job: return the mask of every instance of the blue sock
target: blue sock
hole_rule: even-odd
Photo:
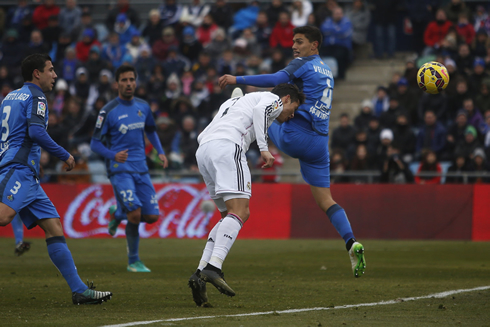
[[[325,212],[329,218],[331,222],[338,232],[342,237],[346,243],[351,239],[354,238],[354,235],[349,221],[343,208],[339,204],[334,204]]]
[[[12,221],[11,222],[15,238],[15,244],[17,244],[23,241],[23,236],[24,226],[22,221],[19,215],[17,213],[16,215]]]
[[[83,293],[88,287],[82,281],[79,276],[70,251],[67,246],[66,241],[64,236],[57,236],[46,239],[48,253],[53,263],[58,269],[68,284],[72,292]]]
[[[128,256],[128,263],[131,264],[135,262],[140,260],[139,255],[139,224],[135,224],[129,221],[128,221],[125,229],[127,242]]]

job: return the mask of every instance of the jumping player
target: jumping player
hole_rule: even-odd
[[[74,304],[94,304],[109,300],[112,296],[111,292],[93,291],[93,285],[89,286],[84,284],[78,274],[70,251],[67,246],[59,216],[54,206],[39,184],[39,178],[41,147],[54,156],[65,162],[70,172],[75,166],[75,160],[69,153],[53,141],[46,131],[48,124],[48,110],[46,98],[44,93],[52,90],[56,76],[51,58],[45,54],[34,54],[25,58],[20,66],[25,83],[22,88],[10,92],[4,99],[0,107],[2,115],[1,140],[2,158],[0,162],[0,226],[7,226],[18,213],[24,224],[29,230],[38,225],[45,233],[49,257],[65,279],[72,291],[72,300]]]
[[[159,217],[159,208],[155,190],[151,182],[145,155],[145,134],[157,151],[163,167],[167,167],[168,163],[156,131],[155,123],[148,103],[141,99],[134,97],[137,76],[135,68],[131,66],[121,66],[116,71],[115,77],[118,84],[118,97],[107,104],[102,108],[98,116],[91,144],[92,150],[105,158],[107,171],[118,205],[110,208],[111,220],[109,224],[109,234],[114,236],[121,221],[127,218],[127,223],[125,228],[128,253],[128,263],[127,270],[131,272],[151,272],[139,258],[139,225],[141,221],[151,224],[157,221]]]
[[[354,277],[361,277],[367,265],[364,256],[364,247],[355,238],[345,211],[333,200],[330,189],[329,153],[328,148],[328,130],[334,84],[333,76],[329,67],[321,60],[318,50],[322,42],[322,34],[318,28],[310,26],[294,28],[293,44],[292,48],[294,59],[284,69],[274,74],[245,76],[223,75],[219,80],[219,84],[222,89],[228,85],[241,84],[263,87],[269,87],[288,82],[297,85],[304,93],[306,97],[305,103],[299,107],[298,111],[293,120],[281,125],[273,124],[269,129],[270,138],[279,149],[292,157],[299,159],[303,179],[309,184],[314,198],[319,207],[325,212],[333,225],[344,240],[350,257]]]
[[[294,112],[304,100],[304,96],[295,85],[287,84],[280,84],[270,92],[254,92],[244,96],[231,98],[222,104],[216,116],[198,137],[199,147],[196,154],[199,169],[211,197],[215,202],[221,214],[222,219],[214,226],[210,233],[196,272],[190,277],[189,282],[196,305],[201,306],[206,306],[208,301],[205,282],[211,282],[220,292],[229,296],[234,296],[236,292],[225,282],[221,267],[235,240],[242,226],[249,217],[249,201],[251,194],[251,176],[246,160],[245,153],[255,139],[261,152],[261,156],[265,163],[261,168],[267,168],[273,166],[274,158],[268,150],[267,141],[267,130],[274,120],[283,123],[294,117]]]

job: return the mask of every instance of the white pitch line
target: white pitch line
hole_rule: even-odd
[[[129,323],[101,326],[104,327],[127,327],[141,325],[146,325],[161,322],[171,322],[192,320],[217,318],[236,317],[253,316],[266,315],[275,313],[280,314],[327,310],[352,308],[359,307],[366,307],[399,303],[409,301],[432,298],[443,298],[454,294],[477,291],[486,290],[490,289],[490,286],[482,286],[470,289],[462,289],[443,292],[426,295],[425,296],[401,298],[394,300],[366,303],[355,304],[331,307],[318,307],[312,308],[294,309],[278,311],[257,312],[240,314],[226,315],[204,316],[178,318],[174,318],[148,321],[131,322]]]

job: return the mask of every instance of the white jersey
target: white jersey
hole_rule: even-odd
[[[222,104],[217,114],[208,126],[202,131],[197,140],[200,145],[213,140],[226,139],[238,144],[245,153],[248,150],[251,143],[256,139],[260,151],[268,151],[268,147],[267,140],[268,136],[267,131],[270,126],[283,110],[283,105],[281,99],[276,95],[270,92],[253,92],[240,97],[231,98]]]

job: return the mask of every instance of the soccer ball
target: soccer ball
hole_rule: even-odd
[[[417,74],[417,82],[419,87],[424,91],[431,94],[437,94],[446,88],[449,82],[449,75],[445,66],[440,63],[432,61],[424,64],[420,68]]]

